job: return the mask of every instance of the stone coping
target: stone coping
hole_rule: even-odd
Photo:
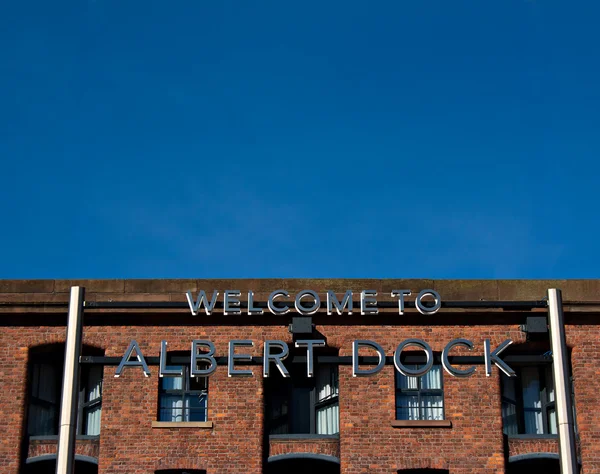
[[[284,289],[291,292],[306,289],[318,291],[332,290],[338,292],[349,290],[374,290],[384,295],[395,289],[409,289],[414,292],[424,289],[433,289],[439,292],[444,300],[464,301],[506,301],[537,300],[544,298],[548,288],[560,288],[563,292],[563,299],[567,301],[589,301],[600,302],[600,279],[546,280],[486,280],[452,279],[444,280],[422,279],[297,279],[96,279],[50,280],[12,280],[0,279],[0,295],[31,294],[61,295],[69,293],[71,286],[84,286],[88,295],[103,294],[124,295],[133,294],[146,295],[150,294],[163,295],[162,301],[168,301],[164,294],[181,295],[181,301],[185,300],[184,295],[186,291],[238,289],[242,292],[252,290],[258,293],[268,293],[276,289]],[[134,301],[134,296],[128,299]]]

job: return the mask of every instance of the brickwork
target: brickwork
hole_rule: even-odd
[[[28,453],[28,458],[50,454],[57,454],[57,448],[58,438],[55,439],[44,439],[32,440],[29,442]],[[99,440],[85,439],[78,439],[76,442],[75,454],[90,457],[97,459],[99,455]]]
[[[294,453],[302,453],[319,454],[331,456],[339,458],[340,454],[340,444],[339,439],[333,439],[295,438],[293,439],[271,438],[269,444],[270,444],[269,455],[272,456]]]
[[[547,439],[533,438],[529,439],[517,438],[511,438],[508,440],[509,448],[509,457],[534,453],[545,453],[558,454],[558,439]]]
[[[480,472],[503,472],[504,462],[500,401],[499,375],[487,378],[481,365],[477,368],[474,375],[468,378],[444,377],[445,418],[452,422],[452,428],[393,428],[395,401],[394,368],[388,365],[378,375],[367,378],[352,378],[350,367],[340,367],[340,387],[344,387],[340,400],[342,471],[349,474],[364,472],[383,473],[395,469],[402,469],[444,466],[457,473]],[[379,328],[355,326],[351,328],[344,328],[340,347],[349,348],[352,340],[359,339],[368,332],[370,339],[377,341],[390,355],[401,340],[408,338],[421,338],[428,342],[434,351],[441,352],[449,340],[460,336],[473,340],[478,354],[482,354],[483,339],[489,338],[495,346],[508,337],[518,341],[524,336],[517,328],[497,327],[409,327]]]
[[[598,337],[598,326],[576,325],[567,328],[567,343],[572,349],[572,370],[574,389],[575,406],[576,408],[580,455],[583,462],[582,474],[600,474],[600,417],[597,410],[600,402],[600,341]]]
[[[555,440],[511,440],[505,444],[502,433],[500,379],[496,367],[488,378],[480,364],[472,377],[457,379],[444,374],[445,415],[452,427],[417,428],[392,426],[395,416],[395,387],[393,366],[387,366],[375,377],[353,378],[350,365],[339,367],[340,440],[272,440],[264,446],[264,392],[260,366],[253,366],[254,377],[230,378],[222,365],[209,380],[208,420],[213,422],[213,428],[186,427],[168,428],[151,427],[157,416],[159,378],[157,366],[150,366],[151,376],[145,377],[140,369],[126,368],[120,378],[114,378],[115,367],[104,368],[101,439],[97,450],[99,474],[153,474],[156,469],[205,469],[209,474],[262,473],[267,456],[292,452],[327,454],[341,458],[341,473],[391,473],[401,469],[428,468],[448,469],[452,473],[504,473],[507,456],[532,452],[556,452]],[[306,288],[334,291],[372,289],[386,293],[395,288],[437,288],[445,300],[538,300],[549,286],[563,287],[565,300],[596,301],[600,292],[599,282],[492,282],[359,280],[355,281],[333,280],[112,280],[104,281],[44,281],[14,282],[0,281],[0,370],[3,380],[0,401],[5,422],[0,448],[0,473],[17,474],[26,457],[52,451],[51,443],[25,444],[28,350],[40,345],[64,341],[66,314],[69,287],[75,283],[87,287],[86,301],[184,301],[183,291],[201,289],[253,289],[263,302],[271,289],[286,288],[291,292]],[[122,356],[130,341],[135,338],[147,357],[159,355],[161,339],[167,340],[171,351],[189,351],[191,339],[209,339],[214,342],[219,356],[226,356],[229,339],[251,339],[256,346],[242,352],[261,357],[264,339],[280,339],[292,344],[285,317],[270,315],[258,319],[262,324],[249,324],[247,317],[226,319],[223,315],[188,317],[185,310],[91,310],[86,310],[85,344],[103,349],[106,356]],[[338,349],[341,356],[351,355],[352,340],[366,338],[378,342],[390,357],[399,342],[407,338],[422,338],[438,353],[451,339],[462,337],[472,340],[476,347],[472,354],[456,347],[454,355],[483,355],[483,339],[490,339],[493,347],[508,338],[523,344],[526,338],[519,327],[526,315],[499,311],[443,311],[431,318],[410,312],[396,319],[372,318],[373,324],[365,324],[365,318],[356,315],[335,317],[315,315],[316,329],[327,338],[327,346]],[[596,308],[588,307],[587,312],[567,312],[567,337],[571,349],[583,474],[600,474],[600,361],[600,343]],[[340,324],[338,317],[354,324]]]

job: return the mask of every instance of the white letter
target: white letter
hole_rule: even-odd
[[[490,352],[490,340],[485,338],[484,343],[484,354],[486,370],[486,376],[490,376],[492,372],[491,369],[491,362],[493,361],[497,367],[503,371],[507,376],[512,377],[516,376],[516,374],[512,368],[511,368],[498,357],[500,353],[504,351],[507,347],[511,345],[513,341],[509,339],[504,341],[492,352]]]
[[[394,354],[394,363],[397,370],[402,374],[408,377],[412,376],[417,377],[425,375],[431,368],[433,364],[433,353],[430,346],[425,341],[418,339],[407,339],[399,344]],[[426,363],[423,367],[415,369],[410,369],[403,365],[401,361],[401,354],[404,348],[410,345],[417,346],[426,353]]]
[[[376,307],[377,301],[373,297],[377,295],[377,292],[373,290],[363,290],[361,293],[361,298],[360,302],[361,306],[361,315],[372,314],[378,314],[378,310]]]
[[[144,357],[136,341],[132,340],[121,361],[115,373],[114,377],[119,377],[124,367],[142,367],[145,376],[148,377],[150,376],[150,372],[148,366]],[[131,355],[135,349],[137,361],[130,361]]]
[[[449,362],[448,355],[451,349],[456,346],[461,346],[466,347],[470,350],[474,349],[473,348],[473,343],[469,340],[459,338],[451,341],[447,344],[442,353],[442,365],[447,372],[451,375],[457,377],[467,377],[473,374],[475,367],[473,366],[467,369],[462,370],[454,368]]]
[[[159,363],[159,377],[170,376],[183,376],[182,369],[167,369],[167,341],[163,340],[161,343],[161,347]]]
[[[234,366],[235,361],[252,361],[252,356],[248,354],[235,354],[235,347],[253,347],[254,345],[253,341],[249,340],[232,340],[229,342],[228,373],[228,377],[241,376],[252,376],[253,374],[252,370],[245,370],[235,369]]]
[[[260,315],[264,314],[264,313],[263,309],[254,307],[254,295],[253,291],[249,291],[248,294],[248,314],[251,315]]]
[[[274,305],[274,301],[278,296],[282,296],[289,297],[288,291],[283,290],[274,290],[270,295],[268,299],[268,307],[272,314],[285,314],[289,312],[289,307],[286,305],[282,307],[277,307]]]
[[[437,312],[441,307],[441,297],[436,291],[429,289],[426,290],[422,290],[418,295],[415,302],[416,309],[422,314],[433,314]],[[434,298],[434,306],[432,307],[425,306],[422,301],[425,296],[430,296]]]
[[[213,374],[217,367],[217,362],[213,356],[215,352],[215,346],[210,340],[192,340],[191,357],[191,376],[209,376]],[[208,361],[210,364],[208,368],[204,369],[198,369],[197,367],[198,361]],[[209,348],[209,352],[205,353],[198,353],[198,346],[204,346]]]
[[[366,376],[375,374],[382,370],[385,364],[385,354],[383,349],[380,345],[373,341],[367,340],[355,340],[353,343],[353,377],[362,376]],[[359,367],[359,346],[367,346],[375,349],[378,355],[379,359],[377,366],[375,368],[360,370]]]
[[[282,361],[282,360],[286,359],[289,354],[289,350],[288,346],[285,342],[278,340],[266,340],[264,346],[263,371],[263,378],[269,377],[270,360],[274,361],[282,376],[286,378],[290,377],[289,373]],[[270,347],[278,347],[282,352],[278,354],[270,354]]]
[[[345,307],[348,306],[348,314],[351,316],[353,307],[352,295],[352,291],[349,290],[345,292],[344,296],[341,303],[337,299],[335,292],[329,290],[327,293],[327,314],[331,316],[333,307],[334,305],[339,316],[342,314]]]
[[[295,302],[295,307],[298,313],[305,315],[310,315],[314,314],[319,310],[320,306],[320,299],[317,293],[311,290],[302,290],[296,295]],[[305,296],[309,296],[313,298],[313,303],[310,307],[305,307],[302,302],[302,300]]]
[[[241,314],[240,304],[239,297],[242,293],[238,290],[226,290],[224,293],[224,315],[237,315]]]
[[[325,340],[299,340],[294,343],[296,348],[307,347],[307,377],[309,378],[313,377],[313,369],[314,365],[313,360],[314,360],[313,353],[313,346],[321,347],[326,345]]]
[[[390,293],[392,297],[398,296],[399,298],[399,315],[403,315],[404,313],[404,298],[405,294],[407,296],[411,295],[411,291],[409,290],[404,289],[402,290],[394,290]]]
[[[202,305],[204,305],[206,315],[211,315],[215,305],[218,295],[218,291],[214,291],[212,300],[208,303],[205,291],[201,290],[198,295],[197,301],[194,304],[192,292],[188,291],[186,294],[187,299],[192,315],[196,316]]]

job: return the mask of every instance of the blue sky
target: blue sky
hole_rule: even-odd
[[[600,144],[600,6],[599,2],[515,1],[329,2],[78,1],[0,3],[0,278],[261,277],[600,278],[598,195]]]

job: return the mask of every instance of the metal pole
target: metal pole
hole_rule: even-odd
[[[551,345],[553,356],[553,371],[558,429],[561,474],[578,474],[578,465],[575,440],[573,413],[570,386],[570,375],[569,364],[565,333],[561,289],[548,289],[548,296],[549,320]]]
[[[79,359],[81,351],[83,308],[85,288],[81,287],[71,287],[67,329],[60,416],[58,448],[56,470],[56,474],[72,474],[74,470],[74,462],[77,422],[79,383]]]

